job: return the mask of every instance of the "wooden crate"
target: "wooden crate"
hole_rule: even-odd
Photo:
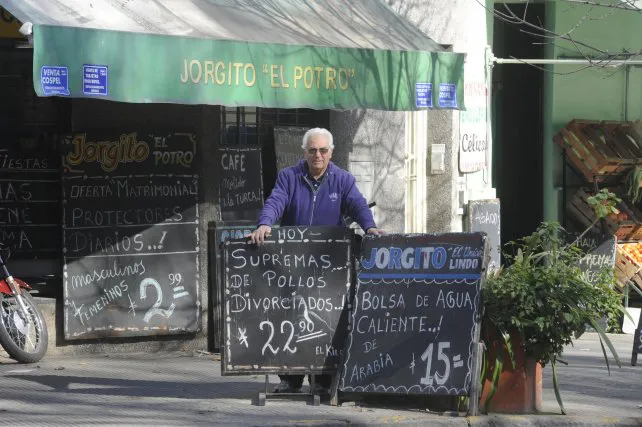
[[[568,163],[582,175],[587,182],[613,182],[621,179],[629,170],[637,165],[642,165],[642,148],[637,146],[625,135],[630,135],[623,130],[628,128],[621,124],[581,120],[572,120],[552,139],[565,151]]]
[[[596,221],[596,216],[591,205],[589,205],[587,199],[592,195],[588,189],[580,188],[568,200],[566,205],[567,213],[577,222],[587,228]],[[615,235],[619,241],[624,240],[631,240],[631,236],[640,234],[642,225],[631,219],[623,220],[617,220],[607,217],[593,226],[592,231],[599,233],[603,233]]]
[[[621,248],[618,244],[616,250],[616,256],[614,272],[616,283],[619,290],[623,291],[627,283],[633,280],[636,275],[638,279],[642,281],[642,276],[638,275],[642,267]]]

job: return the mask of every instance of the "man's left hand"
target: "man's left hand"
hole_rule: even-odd
[[[370,227],[366,232],[367,234],[374,235],[381,235],[385,234],[385,232],[384,230],[373,227]]]

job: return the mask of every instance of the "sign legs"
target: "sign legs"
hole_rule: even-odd
[[[270,384],[269,383],[269,375],[265,374],[265,390],[258,393],[256,403],[257,406],[265,406],[267,398],[287,398],[310,397],[312,406],[320,406],[320,396],[317,391],[316,388],[315,374],[310,374],[310,378],[311,384],[309,393],[275,393],[269,391]]]

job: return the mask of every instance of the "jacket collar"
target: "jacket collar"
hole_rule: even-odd
[[[306,160],[300,160],[298,164],[296,165],[298,170],[303,176],[307,176],[308,174],[308,168]],[[334,173],[334,169],[336,166],[332,163],[334,162],[330,161],[326,170],[326,174],[331,175]]]

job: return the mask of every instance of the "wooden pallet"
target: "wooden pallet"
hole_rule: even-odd
[[[589,205],[587,199],[592,195],[586,188],[581,188],[576,191],[574,195],[568,199],[566,206],[567,212],[573,219],[586,228],[592,225],[592,231],[599,233],[603,233],[615,235],[619,241],[624,240],[631,240],[631,236],[642,234],[642,225],[631,219],[623,220],[616,220],[609,217],[605,218],[600,222],[593,224],[597,218],[591,205]]]
[[[642,165],[642,141],[637,133],[631,124],[616,122],[604,122],[581,120],[572,120],[552,139],[565,151],[568,163],[582,175],[587,182],[613,182],[621,179],[632,168],[638,165]]]
[[[616,250],[616,256],[614,272],[617,287],[620,291],[624,291],[626,284],[631,281],[637,276],[639,280],[642,280],[642,276],[638,275],[642,267],[621,248],[618,244]]]

